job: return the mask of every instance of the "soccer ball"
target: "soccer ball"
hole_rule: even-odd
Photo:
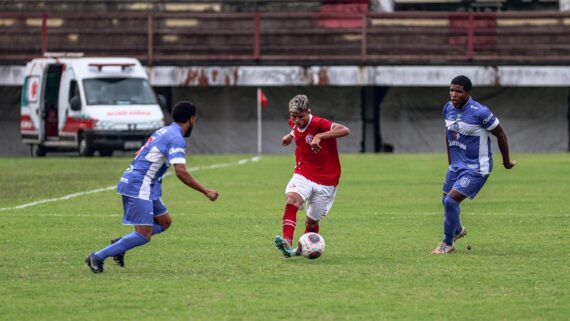
[[[325,249],[325,242],[321,235],[311,232],[305,234],[300,237],[298,244],[300,251],[301,249],[301,254],[305,257],[309,259],[315,259],[321,256]]]

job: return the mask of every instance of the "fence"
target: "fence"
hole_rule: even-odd
[[[148,65],[173,64],[233,65],[231,64],[252,65],[297,63],[302,65],[315,64],[436,64],[446,63],[469,64],[570,64],[570,13],[434,13],[430,12],[382,13],[308,13],[67,13],[0,13],[0,64],[22,63],[47,52],[82,52],[87,56],[129,56],[138,58]]]

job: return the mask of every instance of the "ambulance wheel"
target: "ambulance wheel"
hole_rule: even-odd
[[[45,157],[46,155],[46,150],[42,145],[34,144],[30,146],[31,148],[31,156],[34,157]]]
[[[83,136],[81,136],[79,140],[79,154],[80,156],[91,157],[94,155],[94,150],[92,147],[90,142]]]
[[[113,150],[111,149],[103,149],[99,150],[99,155],[103,157],[111,157],[113,154]]]

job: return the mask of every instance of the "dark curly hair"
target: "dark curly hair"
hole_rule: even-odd
[[[467,77],[463,75],[458,75],[460,76],[456,76],[451,82],[451,84],[453,84],[463,86],[463,88],[466,92],[470,92],[472,85],[471,80]]]
[[[177,103],[174,107],[172,111],[172,117],[174,121],[179,123],[183,123],[187,121],[192,117],[196,115],[196,107],[192,102],[188,101],[182,101]]]

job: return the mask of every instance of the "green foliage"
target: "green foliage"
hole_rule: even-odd
[[[19,209],[0,210],[0,320],[566,320],[570,314],[570,175],[568,154],[523,154],[513,156],[520,163],[509,172],[498,165],[477,199],[462,203],[462,223],[469,228],[469,235],[457,243],[458,253],[436,257],[429,253],[442,238],[443,212],[441,202],[441,187],[446,169],[445,155],[342,155],[343,175],[333,210],[322,223],[321,232],[328,245],[324,256],[313,261],[300,258],[284,259],[273,246],[273,236],[280,234],[285,186],[292,174],[293,156],[265,156],[259,161],[236,166],[195,170],[192,174],[207,186],[218,189],[222,196],[214,203],[183,185],[173,176],[165,178],[163,198],[175,220],[170,230],[153,238],[151,243],[127,253],[125,269],[107,260],[104,274],[92,274],[82,261],[86,255],[106,245],[113,238],[131,232],[131,227],[120,225],[122,212],[120,197],[111,190]],[[115,185],[129,158],[50,158],[43,159],[0,159],[0,209],[27,203]],[[233,162],[250,156],[190,156],[188,167]],[[303,213],[299,213],[296,238],[302,233]]]

